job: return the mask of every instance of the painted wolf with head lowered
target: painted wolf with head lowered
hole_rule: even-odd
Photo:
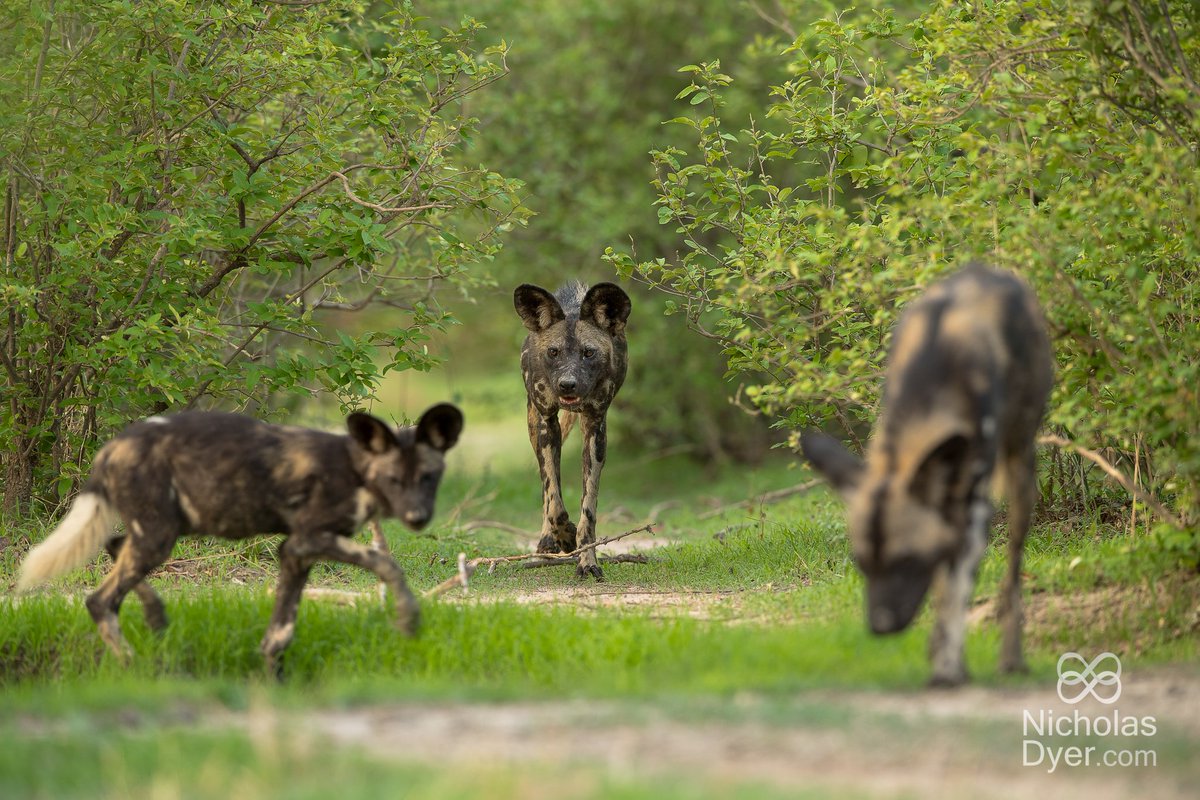
[[[1023,548],[1037,494],[1034,442],[1052,384],[1052,355],[1045,323],[1032,290],[1013,275],[973,265],[931,288],[905,310],[893,336],[880,415],[863,462],[823,433],[804,434],[802,452],[842,495],[848,507],[848,530],[853,556],[865,578],[868,622],[875,634],[893,633],[908,627],[932,583],[936,619],[929,644],[933,685],[958,685],[967,679],[964,657],[966,615],[993,510],[990,498],[993,475],[998,469],[1008,501],[1008,567],[1000,594],[999,615],[1002,627],[1001,672],[1024,670],[1021,642],[1021,565]]]
[[[607,456],[606,410],[623,384],[627,366],[626,323],[632,308],[628,295],[613,283],[599,283],[589,288],[578,282],[566,285],[555,294],[532,284],[523,284],[514,291],[514,307],[529,332],[522,348],[521,367],[526,390],[529,436],[538,461],[542,483],[543,515],[538,553],[568,552],[595,541],[596,511],[600,475]],[[561,496],[561,444],[577,416],[580,422],[583,439],[583,494],[578,529],[570,520]],[[593,548],[580,555],[577,575],[603,578]]]
[[[86,603],[105,643],[120,658],[130,654],[118,622],[118,608],[131,589],[140,597],[148,626],[159,631],[167,624],[162,600],[144,579],[168,558],[179,535],[194,534],[238,539],[257,534],[282,533],[285,537],[279,548],[280,575],[273,614],[261,645],[268,667],[279,675],[281,655],[293,638],[298,603],[312,566],[321,559],[358,565],[375,573],[393,591],[399,629],[410,635],[416,632],[420,612],[399,565],[392,558],[353,541],[352,534],[366,520],[376,516],[397,517],[415,531],[431,519],[446,452],[456,443],[463,425],[462,412],[448,403],[428,408],[415,425],[394,429],[369,414],[353,413],[347,419],[348,435],[268,424],[243,415],[211,412],[188,412],[136,422],[99,449],[88,480],[58,528],[28,554],[21,567],[18,589],[23,589],[87,564],[104,546],[115,565]],[[114,537],[113,527],[119,517],[125,524],[124,533]]]

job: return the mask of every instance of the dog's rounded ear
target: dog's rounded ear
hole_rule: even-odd
[[[387,424],[372,415],[361,412],[353,412],[347,418],[347,427],[352,438],[362,447],[370,453],[381,454],[396,446],[397,442],[394,434]]]
[[[462,412],[454,405],[447,403],[440,403],[426,410],[417,423],[416,430],[417,441],[425,443],[443,452],[454,446],[457,442],[463,428],[464,420]]]
[[[538,286],[530,284],[523,284],[514,289],[514,307],[526,327],[533,332],[539,332],[564,319],[565,315],[556,298],[548,291]]]
[[[803,434],[800,441],[802,453],[812,466],[826,478],[834,489],[844,497],[854,492],[857,487],[864,468],[862,460],[853,454],[834,438],[822,433],[809,431]]]
[[[581,303],[580,318],[590,320],[611,335],[617,335],[621,333],[631,312],[632,305],[629,296],[618,285],[603,281],[590,287]]]

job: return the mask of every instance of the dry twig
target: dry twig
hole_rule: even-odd
[[[571,563],[582,553],[640,532],[653,533],[654,524],[648,524],[614,536],[602,539],[575,549],[569,553],[549,556],[544,553],[528,553],[509,556],[493,557],[483,557],[467,560],[464,553],[458,555],[458,573],[425,593],[424,597],[433,597],[444,593],[458,586],[466,589],[470,578],[479,566],[486,565],[490,574],[498,564],[533,560],[539,560],[538,566],[547,566]],[[618,557],[614,560],[638,563],[645,562],[630,558],[622,559]]]
[[[576,558],[563,556],[548,556],[539,560],[533,559],[524,562],[519,567],[528,569],[555,566],[578,563]],[[601,563],[649,563],[650,559],[647,555],[628,553],[622,553],[609,556],[602,556],[597,560]]]
[[[1038,438],[1038,443],[1071,450],[1094,463],[1119,484],[1137,500],[1145,505],[1161,518],[1176,528],[1183,529],[1187,527],[1182,520],[1151,495],[1144,490],[1096,451],[1091,450],[1057,435],[1045,435]]]
[[[458,572],[454,575],[423,594],[426,598],[433,597],[444,593],[458,586],[462,586],[465,592],[468,587],[470,577],[474,574],[478,559],[467,561],[465,553],[459,552],[457,559]]]

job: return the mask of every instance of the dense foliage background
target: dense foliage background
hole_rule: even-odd
[[[881,365],[895,313],[927,283],[973,257],[1016,270],[1032,282],[1047,307],[1060,363],[1052,432],[1098,451],[1188,522],[1200,506],[1197,381],[1197,156],[1200,151],[1200,13],[1192,2],[1057,0],[847,4],[810,0],[698,4],[681,0],[433,0],[423,3],[0,3],[0,185],[3,189],[0,460],[6,510],[51,507],[73,486],[97,442],[131,417],[207,403],[267,413],[316,388],[351,406],[369,396],[388,370],[431,367],[439,330],[459,317],[471,346],[455,351],[456,369],[512,371],[522,331],[510,309],[513,283],[634,278],[631,373],[613,425],[631,446],[684,449],[705,460],[760,459],[772,443],[804,425],[832,426],[861,441],[875,415]],[[1044,493],[1060,513],[1097,512],[1128,519],[1130,500],[1071,451],[1050,452]],[[1195,558],[1195,539],[1180,534],[1170,546]]]
[[[933,279],[973,258],[1018,271],[1033,283],[1047,310],[1058,356],[1058,380],[1048,421],[1069,440],[1095,448],[1164,497],[1186,518],[1200,504],[1198,238],[1197,158],[1200,153],[1200,9],[1193,3],[1042,1],[1036,2],[942,2],[909,23],[899,22],[884,4],[805,25],[786,54],[790,78],[772,89],[768,115],[777,129],[730,113],[723,99],[733,81],[715,60],[685,67],[693,82],[685,93],[700,111],[673,120],[694,134],[690,148],[662,147],[655,152],[660,219],[682,237],[680,256],[645,260],[614,249],[609,256],[623,274],[639,277],[671,296],[692,327],[722,342],[731,370],[764,375],[747,396],[793,429],[836,421],[848,436],[860,439],[877,409],[882,363],[895,313]],[[1085,470],[1059,465],[1047,494],[1077,505],[1096,501]],[[1195,540],[1185,536],[1174,543],[1195,559]],[[790,180],[797,162],[810,168],[806,181]]]
[[[212,404],[240,407],[284,403],[289,392],[322,388],[349,405],[360,401],[388,369],[429,368],[424,341],[447,320],[433,293],[442,284],[469,286],[476,280],[473,267],[496,251],[498,230],[524,218],[511,180],[453,157],[476,124],[463,108],[467,98],[504,74],[503,51],[474,45],[475,22],[430,32],[406,4],[320,3],[4,2],[0,13],[0,182],[4,195],[0,354],[6,384],[0,416],[0,476],[5,510],[23,510],[36,500],[49,503],[72,486],[97,442],[130,420],[157,411]],[[404,310],[359,336],[319,326],[322,310],[358,310],[370,303],[387,304]]]

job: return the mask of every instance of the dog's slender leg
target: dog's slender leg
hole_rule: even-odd
[[[113,568],[105,578],[98,589],[86,599],[86,605],[99,630],[101,637],[112,652],[123,661],[128,660],[132,652],[120,629],[118,613],[125,596],[140,584],[149,572],[166,560],[178,535],[178,529],[173,531],[160,520],[147,520],[130,519],[128,523],[130,533],[126,535],[126,541],[119,551]]]
[[[582,463],[583,467],[583,491],[577,548],[595,542],[597,506],[600,477],[605,462],[607,445],[606,418],[602,415],[598,417],[583,416],[581,429],[583,441]],[[581,554],[576,574],[581,577],[590,575],[600,581],[603,576],[594,548]]]
[[[545,553],[568,552],[575,548],[576,532],[563,503],[561,492],[561,453],[562,437],[557,411],[545,416],[530,403],[527,412],[530,439],[537,458],[542,485],[542,526],[537,551]]]
[[[985,490],[972,500],[969,511],[969,520],[963,549],[949,567],[944,584],[944,592],[937,610],[938,618],[935,624],[935,636],[931,641],[931,649],[936,643],[936,649],[931,652],[933,670],[930,682],[933,686],[956,686],[965,682],[968,676],[965,663],[966,617],[974,587],[978,566],[986,548],[988,527],[993,512]]]
[[[928,642],[928,657],[931,663],[946,645],[946,632],[944,626],[948,616],[945,607],[949,594],[948,586],[950,579],[950,567],[944,563],[938,565],[932,580],[930,590],[930,605],[934,612],[934,619]]]
[[[390,554],[390,546],[383,532],[381,522],[377,519],[370,519],[369,525],[372,536],[372,548],[385,554]]]
[[[164,604],[161,598],[151,585],[144,579],[132,588],[142,604],[144,617],[147,626],[157,633],[161,633],[166,628],[168,621]],[[115,564],[121,550],[125,543],[126,538],[122,536],[111,540],[106,545],[106,550]]]
[[[307,552],[303,542],[296,536],[284,540],[278,551],[280,570],[273,613],[260,646],[268,673],[282,680],[282,668],[281,655],[293,639],[298,608],[304,587],[316,558]]]
[[[1022,651],[1022,637],[1023,615],[1021,585],[1021,573],[1024,543],[1030,526],[1033,507],[1037,499],[1036,464],[1033,449],[1011,456],[1005,462],[1005,482],[1008,489],[1008,567],[1000,591],[998,607],[998,616],[1002,629],[1002,639],[999,668],[1002,673],[1022,672],[1027,670]]]
[[[385,555],[391,555],[389,543],[383,533],[382,526],[378,519],[372,519],[369,524],[372,535],[372,549]],[[387,585],[381,581],[377,586],[377,591],[381,603],[386,603]]]
[[[395,624],[405,634],[411,636],[418,632],[420,612],[417,600],[407,585],[403,570],[391,556],[374,550],[346,537],[323,533],[309,538],[307,546],[320,557],[361,567],[372,572],[390,588],[395,598],[397,619]]]

